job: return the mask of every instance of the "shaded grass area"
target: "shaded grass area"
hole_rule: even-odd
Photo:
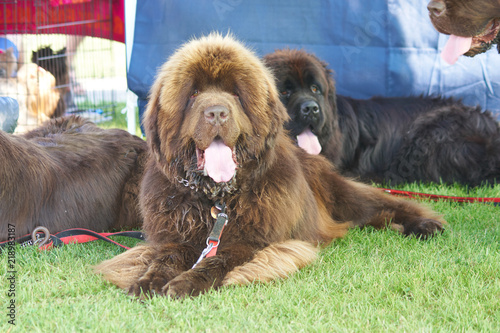
[[[443,215],[449,223],[444,233],[426,241],[403,237],[391,230],[377,231],[371,228],[353,230],[344,238],[336,241],[322,251],[319,260],[285,280],[278,280],[266,285],[256,284],[245,287],[230,287],[210,292],[194,299],[178,301],[157,297],[142,303],[136,301],[92,272],[92,266],[121,252],[121,248],[99,241],[90,243],[69,245],[46,252],[40,252],[33,248],[15,248],[16,279],[15,284],[16,326],[11,326],[4,315],[0,324],[0,331],[22,332],[29,330],[33,332],[62,331],[67,332],[94,331],[98,332],[191,331],[253,332],[258,331],[301,331],[398,332],[435,331],[446,332],[469,331],[495,332],[500,330],[500,233],[499,208],[489,204],[464,204],[445,202],[424,202]],[[411,185],[403,189],[456,195],[468,190],[458,187]],[[7,276],[7,253],[0,256],[0,276]],[[498,195],[498,186],[494,188],[482,188],[473,191],[489,196]],[[0,289],[3,297],[9,288],[9,283],[5,278],[0,281]],[[129,245],[133,245],[138,241],[125,238],[116,239]],[[2,303],[7,304],[8,298],[2,297]]]

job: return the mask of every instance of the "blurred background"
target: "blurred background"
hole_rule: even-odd
[[[500,58],[495,48],[473,58],[463,57],[454,65],[447,64],[438,56],[448,37],[435,31],[428,17],[426,0],[374,0],[369,2],[357,0],[287,0],[187,0],[183,1],[165,0],[29,0],[0,1],[0,95],[16,99],[19,103],[18,133],[62,112],[80,114],[103,126],[123,127],[140,135],[139,122],[157,69],[181,43],[214,30],[224,33],[230,32],[261,55],[285,47],[306,49],[326,61],[334,72],[338,93],[357,98],[380,96],[438,95],[460,98],[468,105],[479,105],[494,112],[500,120]]]

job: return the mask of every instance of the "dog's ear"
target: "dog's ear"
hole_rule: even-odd
[[[328,90],[327,93],[328,101],[334,115],[338,114],[336,98],[336,91],[335,82],[333,77],[334,73],[334,71],[330,69],[328,63],[314,56],[319,63],[321,64],[324,75],[327,81]]]
[[[333,72],[330,71],[330,75],[327,76],[328,90],[328,94],[327,92],[328,97],[328,101],[332,110],[334,114],[338,114],[337,104],[336,91],[335,83],[333,77]]]
[[[268,106],[272,111],[271,124],[269,132],[266,139],[266,143],[268,147],[274,146],[275,140],[278,135],[283,132],[283,129],[285,122],[289,121],[289,116],[286,108],[281,101],[278,94],[277,90],[276,83],[273,76],[269,70],[266,76],[267,76],[266,81],[268,88]]]
[[[149,99],[146,109],[145,115],[143,121],[143,125],[145,132],[148,145],[150,150],[153,154],[157,162],[165,161],[165,158],[161,152],[161,141],[159,136],[158,119],[158,114],[162,111],[160,110],[159,95],[159,89],[160,88],[156,89],[156,84],[153,88],[153,91]]]

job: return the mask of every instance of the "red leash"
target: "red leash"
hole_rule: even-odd
[[[500,198],[476,197],[464,197],[450,196],[430,194],[407,191],[389,189],[381,188],[385,192],[394,195],[407,197],[412,198],[426,198],[430,200],[437,201],[442,200],[458,202],[463,202],[472,203],[476,202],[487,203],[493,203],[496,205],[500,205]]]
[[[110,233],[98,233],[88,229],[76,228],[64,230],[51,235],[49,231],[46,227],[37,227],[31,234],[20,237],[14,240],[15,243],[19,243],[21,246],[38,245],[40,250],[47,250],[55,247],[59,247],[65,244],[76,243],[83,243],[98,240],[103,240],[121,247],[128,250],[130,248],[110,239],[109,236],[124,236],[144,240],[144,234],[136,231],[126,231]],[[0,243],[0,249],[5,247],[12,241],[4,241]]]
[[[228,222],[228,217],[225,210],[226,206],[224,202],[219,201],[212,207],[211,212],[212,217],[216,219],[216,221],[210,234],[206,241],[207,246],[202,252],[200,256],[196,262],[191,268],[195,268],[198,263],[203,259],[207,257],[211,257],[216,255],[221,236],[224,228]]]

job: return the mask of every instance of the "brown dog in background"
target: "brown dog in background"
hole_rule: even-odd
[[[52,234],[68,228],[86,228],[98,232],[114,229],[139,227],[142,223],[138,208],[139,183],[142,177],[147,146],[145,141],[122,130],[116,129],[102,129],[90,122],[76,116],[52,119],[34,130],[21,135],[13,135],[0,131],[0,241],[7,239],[7,224],[15,225],[16,237],[31,233],[36,226],[45,226]]]
[[[474,56],[490,49],[493,44],[497,44],[498,50],[500,54],[500,4],[498,1],[486,0],[433,0],[429,2],[427,7],[431,21],[436,29],[441,33],[451,35],[446,46],[443,48],[443,58],[452,64],[462,54],[469,56]]]
[[[374,188],[345,179],[335,173],[333,166],[323,157],[310,155],[294,145],[283,129],[283,124],[288,118],[286,110],[280,101],[273,76],[256,55],[232,38],[213,34],[183,45],[162,67],[153,86],[145,118],[145,126],[150,155],[141,188],[140,201],[147,242],[101,264],[95,269],[109,280],[137,296],[154,293],[176,297],[195,296],[210,289],[230,284],[244,284],[284,277],[315,260],[318,244],[325,245],[346,233],[348,227],[371,225],[381,229],[389,225],[404,234],[427,237],[441,230],[443,221],[433,212],[416,203],[389,196]],[[193,268],[205,247],[215,222],[211,214],[228,218],[215,256],[205,257]]]

